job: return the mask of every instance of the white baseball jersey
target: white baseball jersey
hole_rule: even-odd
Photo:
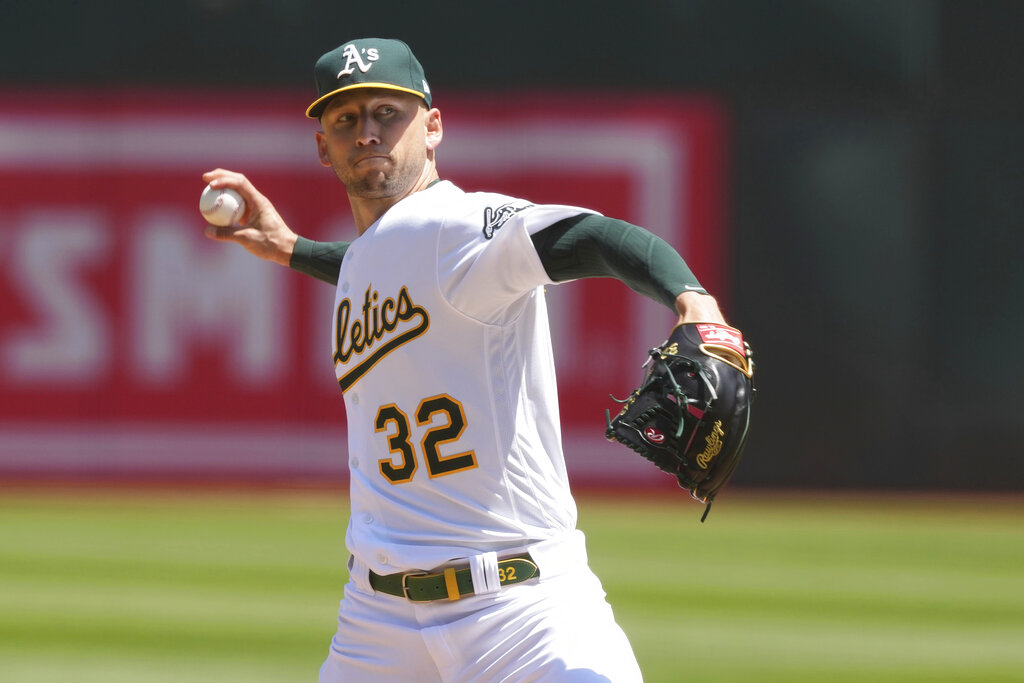
[[[431,569],[469,555],[513,549],[570,532],[576,525],[576,507],[569,490],[561,444],[555,375],[543,287],[551,284],[529,236],[561,219],[593,211],[569,206],[537,205],[499,194],[466,193],[445,180],[400,201],[350,245],[340,269],[332,334],[335,367],[347,409],[351,486],[351,516],[346,541],[349,551],[381,575],[412,569]]]

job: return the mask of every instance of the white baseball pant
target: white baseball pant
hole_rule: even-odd
[[[589,568],[582,533],[577,531],[565,541],[540,543],[527,549],[540,569],[540,578],[502,588],[490,594],[468,596],[455,601],[443,600],[419,603],[373,591],[369,584],[367,567],[354,558],[350,563],[350,576],[339,611],[338,629],[320,673],[320,683],[432,683],[598,683],[635,683],[643,680],[627,636],[617,624],[600,582]],[[494,568],[494,559],[482,556],[465,560]]]

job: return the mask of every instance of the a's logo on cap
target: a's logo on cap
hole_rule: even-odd
[[[346,46],[341,54],[347,59],[344,68],[338,73],[337,78],[341,78],[353,74],[356,67],[363,73],[367,72],[379,58],[378,50],[375,48],[363,49],[367,61],[365,63],[360,52],[353,43]]]

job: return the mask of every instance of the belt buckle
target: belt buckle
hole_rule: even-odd
[[[429,576],[430,572],[420,571],[422,572],[411,572],[403,574],[402,577],[401,587],[405,598],[410,601],[415,602],[419,602],[409,595],[409,588],[406,581],[411,577],[415,578],[420,577]]]

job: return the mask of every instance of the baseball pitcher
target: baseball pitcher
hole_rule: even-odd
[[[318,158],[346,187],[358,235],[349,242],[316,243],[298,236],[245,176],[222,168],[204,174],[203,181],[241,193],[248,209],[236,226],[206,228],[210,239],[237,242],[253,253],[335,285],[332,321],[323,327],[347,413],[351,514],[346,536],[350,578],[341,601],[337,628],[319,676],[322,682],[640,681],[641,675],[634,654],[589,566],[563,459],[554,368],[543,287],[584,277],[614,277],[671,308],[681,328],[700,322],[709,332],[731,331],[730,345],[696,344],[694,354],[722,359],[749,376],[749,352],[679,255],[663,241],[642,228],[576,206],[540,205],[502,194],[465,192],[439,175],[435,158],[443,137],[442,120],[419,62],[406,44],[395,39],[354,39],[320,57],[314,68],[317,96],[305,113],[321,123],[316,139]],[[704,403],[685,409],[686,422],[711,411]],[[668,421],[640,428],[640,433],[676,429]],[[680,461],[658,465],[680,474]],[[705,501],[708,493],[687,487]]]

